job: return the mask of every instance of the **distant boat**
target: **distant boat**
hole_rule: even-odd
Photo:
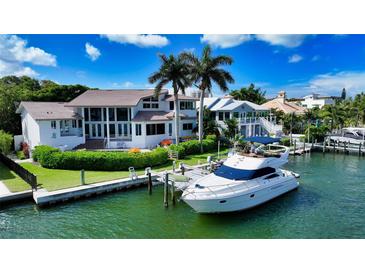
[[[348,128],[344,128],[339,132],[340,133],[328,135],[331,141],[342,142],[346,142],[352,144],[357,144],[357,145],[365,143],[365,128],[347,127]]]
[[[287,170],[280,169],[281,166],[288,162],[289,148],[279,145],[273,145],[268,143],[276,138],[262,137],[251,137],[255,138],[255,142],[260,142],[264,144],[257,148],[257,153],[253,154],[236,153],[227,159],[220,168],[213,173],[199,179],[185,189],[182,195],[182,199],[198,213],[214,213],[238,211],[248,209],[261,204],[299,187],[299,183],[296,179],[299,175]]]

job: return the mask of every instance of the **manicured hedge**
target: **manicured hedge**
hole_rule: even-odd
[[[188,155],[194,154],[198,154],[201,152],[200,149],[200,144],[198,140],[193,140],[189,141],[183,142],[178,145],[174,144],[169,146],[169,150],[175,151],[179,153],[178,154],[179,158],[182,158]],[[217,149],[217,139],[210,136],[206,136],[208,137],[202,141],[203,150],[204,152],[208,152]]]
[[[129,167],[133,167],[137,169],[164,164],[168,161],[168,153],[166,149],[158,148],[150,152],[137,153],[119,152],[83,151],[71,151],[61,152],[60,150],[46,146],[37,146],[33,153],[33,158],[35,155],[35,160],[38,160],[42,167],[56,169],[62,169],[79,170],[83,169],[88,170],[102,170],[107,171],[128,170]]]

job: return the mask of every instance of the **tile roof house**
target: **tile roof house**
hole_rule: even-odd
[[[98,144],[96,148],[127,148],[131,147],[150,148],[154,147],[164,139],[174,139],[175,135],[174,120],[174,105],[173,96],[168,94],[168,90],[162,90],[159,96],[155,98],[154,89],[129,89],[127,90],[89,90],[67,103],[41,102],[21,102],[17,110],[21,116],[24,141],[28,143],[32,149],[37,145],[44,144],[65,149],[87,147],[88,143]],[[179,127],[180,136],[191,136],[196,124],[196,98],[183,95],[179,95],[180,120]]]
[[[280,91],[277,97],[261,105],[261,106],[265,107],[269,109],[273,109],[280,110],[287,114],[289,113],[302,114],[307,110],[303,107],[292,102],[287,101],[285,91]]]

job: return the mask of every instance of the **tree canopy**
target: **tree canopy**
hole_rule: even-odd
[[[18,106],[21,101],[39,101],[62,102],[68,102],[89,89],[89,87],[81,85],[61,85],[49,80],[39,80],[25,76],[20,77],[14,76],[6,76],[0,79],[0,129],[1,129],[12,134],[21,134],[21,126],[19,116],[15,112]]]
[[[238,90],[234,90],[229,94],[234,97],[233,98],[237,100],[248,101],[258,104],[262,104],[266,102],[267,100],[265,97],[266,92],[261,90],[261,88],[256,88],[254,84],[250,84],[248,87],[244,87]]]

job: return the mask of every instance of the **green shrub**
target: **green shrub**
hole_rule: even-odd
[[[183,142],[178,145],[174,144],[169,146],[169,150],[178,152],[178,155],[180,159],[188,155],[197,154],[201,153],[200,144],[198,140],[191,140],[189,141]],[[214,135],[214,138],[208,138],[203,140],[202,142],[203,150],[204,152],[208,152],[217,149],[217,139]]]
[[[134,167],[135,169],[139,169],[147,167],[160,165],[166,163],[168,159],[168,153],[166,149],[162,148],[157,148],[151,152],[137,153],[120,152],[114,151],[115,152],[97,151],[71,151],[61,152],[60,150],[45,146],[37,146],[33,154],[42,166],[46,168],[59,169],[82,170],[80,169],[91,170],[102,170],[107,171],[128,170],[129,167]]]
[[[11,151],[11,147],[13,139],[11,134],[9,134],[2,130],[0,130],[0,152],[1,152],[6,155]]]
[[[186,156],[185,149],[184,147],[179,144],[180,145],[173,144],[168,147],[169,151],[174,151],[178,153],[178,158],[180,159]]]
[[[286,146],[290,146],[290,138],[286,137],[284,139],[283,137],[280,141],[280,144]]]
[[[32,156],[34,161],[38,161],[42,166],[42,162],[45,157],[49,155],[48,154],[56,152],[60,152],[60,150],[56,148],[51,147],[46,145],[39,145],[41,146],[36,146],[34,150],[33,151]]]
[[[23,160],[27,158],[26,157],[23,151],[18,151],[17,150],[16,155],[19,160]]]

